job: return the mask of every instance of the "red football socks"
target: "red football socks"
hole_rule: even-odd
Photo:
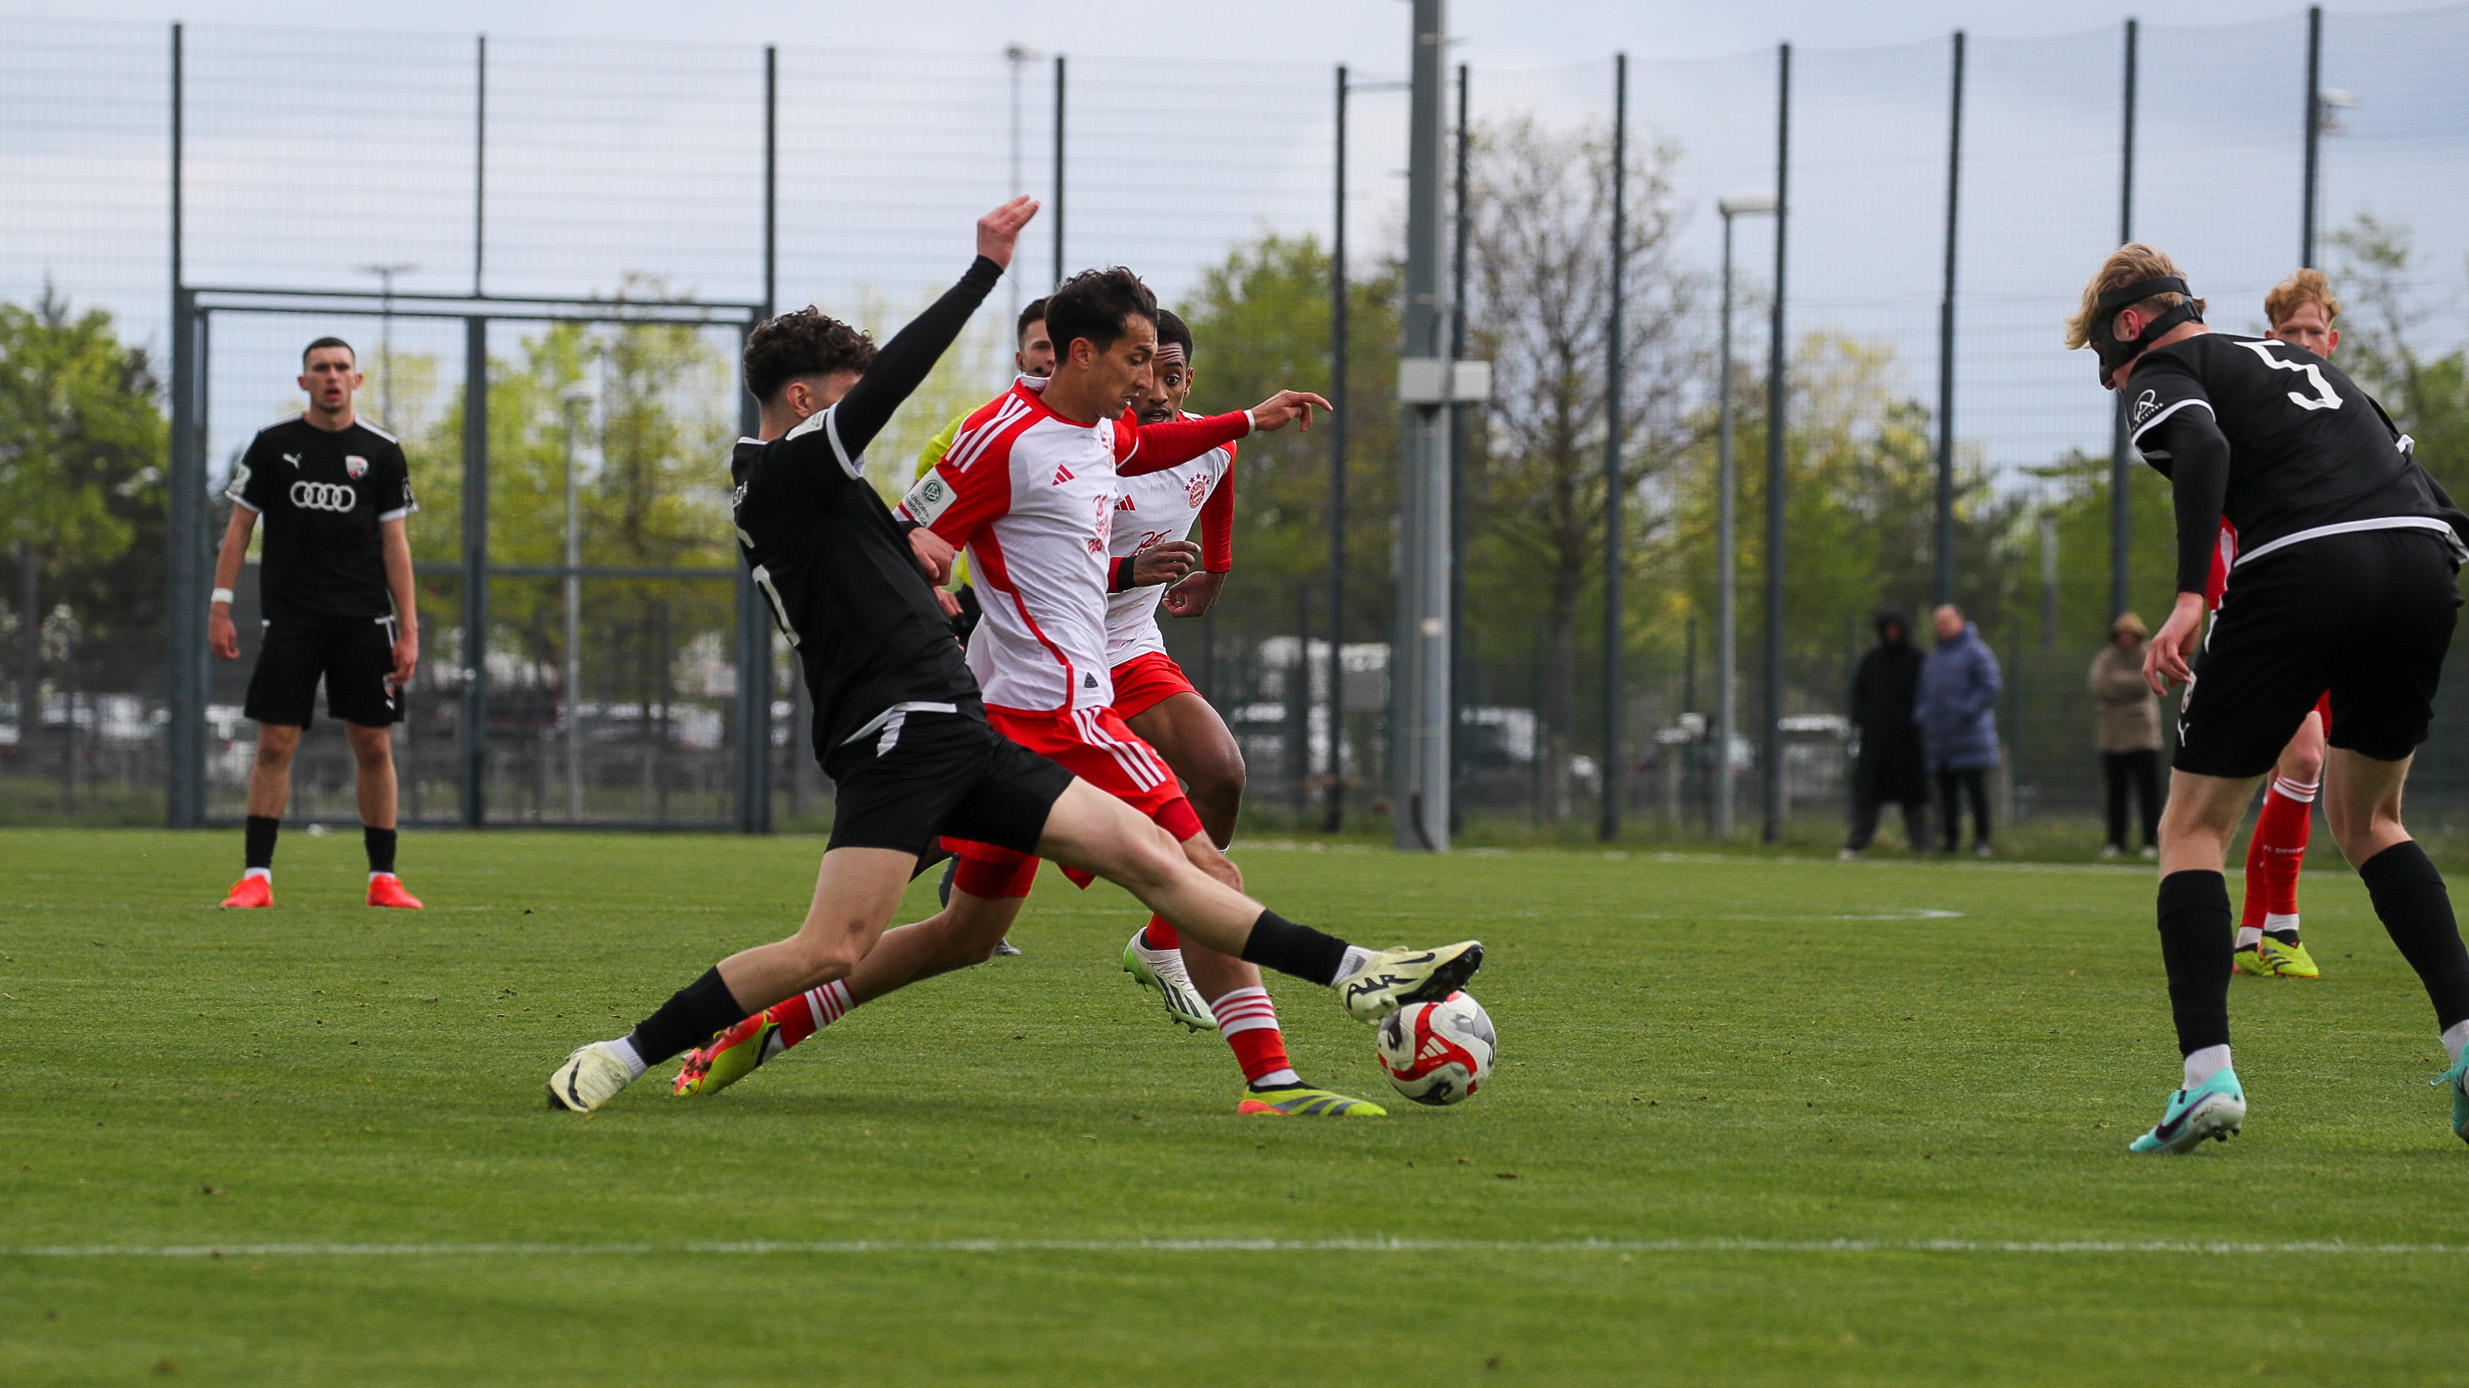
[[[1159,950],[1171,950],[1180,948],[1179,930],[1160,916],[1153,915],[1144,929],[1145,942],[1148,948]]]
[[[2298,914],[2296,888],[2311,833],[2312,806],[2320,785],[2299,783],[2285,777],[2275,777],[2266,795],[2250,841],[2243,907],[2239,924],[2242,929],[2294,929],[2294,917]]]
[[[1256,1084],[1271,1076],[1287,1083],[1297,1082],[1278,1027],[1274,1005],[1264,987],[1235,989],[1211,1004],[1223,1036],[1235,1054],[1247,1081]]]

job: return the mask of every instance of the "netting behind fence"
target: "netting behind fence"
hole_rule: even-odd
[[[2469,8],[2326,19],[2312,93],[2305,16],[2136,32],[2131,186],[2125,181],[2128,33],[1963,41],[1950,356],[1944,338],[1956,44],[1791,53],[1784,343],[1790,359],[1778,740],[1790,813],[1833,817],[1843,801],[1846,682],[1880,603],[1922,608],[1940,595],[1935,469],[1952,419],[1952,590],[2005,665],[2006,812],[2081,817],[2100,794],[2084,672],[2113,610],[2110,402],[2057,337],[2082,281],[2125,224],[2184,262],[2227,330],[2259,328],[2263,292],[2297,266],[2305,217],[2308,101],[2317,103],[2314,253],[2348,303],[2344,360],[2403,417],[2436,474],[2460,482],[2459,363],[2469,106],[2452,77],[2469,48]],[[181,279],[191,286],[823,306],[885,334],[966,264],[971,219],[1017,188],[1048,201],[1004,290],[875,451],[877,484],[897,488],[925,437],[1008,378],[1012,312],[1065,268],[1130,263],[1200,330],[1200,409],[1330,381],[1330,243],[1337,229],[1335,74],[1320,67],[1075,55],[778,50],[743,48],[188,26],[181,37]],[[316,319],[216,312],[202,353],[203,475],[212,486],[260,423],[295,407],[298,347],[314,330],[350,337],[370,375],[362,410],[407,441],[425,508],[414,520],[429,663],[398,745],[409,817],[461,819],[476,743],[490,822],[742,823],[747,738],[766,741],[776,818],[811,825],[830,803],[804,745],[796,677],[775,651],[768,729],[738,684],[748,636],[711,486],[739,414],[732,329],[559,328],[505,309],[488,331],[490,632],[462,632],[465,324],[360,297]],[[1471,420],[1459,668],[1461,802],[1470,817],[1579,818],[1607,781],[1639,818],[1702,818],[1718,766],[1736,767],[1751,818],[1766,743],[1767,389],[1777,219],[1754,209],[1732,218],[1732,352],[1722,355],[1722,197],[1774,190],[1783,56],[1772,50],[1686,63],[1633,54],[1627,111],[1631,267],[1621,749],[1603,764],[1600,411],[1546,429],[1509,399]],[[166,632],[162,465],[171,352],[173,36],[158,28],[14,18],[0,23],[0,288],[11,382],[82,360],[102,393],[14,417],[8,502],[0,815],[160,821],[165,809]],[[1355,68],[1348,108],[1349,444],[1340,725],[1330,726],[1328,432],[1260,440],[1242,452],[1237,575],[1209,619],[1170,624],[1169,641],[1249,752],[1256,805],[1291,809],[1335,775],[1355,816],[1384,809],[1405,97],[1386,68]],[[1605,237],[1613,63],[1468,74],[1474,196],[1508,186],[1520,155],[1558,160],[1553,206],[1525,221],[1581,248]],[[1737,477],[1739,744],[1714,746],[1718,385],[1730,379]],[[1467,310],[1473,343],[1543,340],[1499,285],[1548,283],[1476,205]],[[2140,466],[2129,469],[2126,600],[2154,619],[2168,598],[2167,498]],[[218,664],[209,701],[211,814],[237,813],[250,737],[233,680]],[[348,818],[350,769],[340,739],[318,733],[304,756],[295,813]],[[1571,399],[1600,399],[1605,343],[1503,363],[1504,382],[1561,372]],[[2412,805],[2469,790],[2440,726]],[[575,619],[567,621],[564,477],[579,477]],[[462,693],[487,681],[488,727],[468,728]],[[1579,277],[1558,298],[1589,310],[1600,282]],[[777,233],[764,234],[768,132]]]

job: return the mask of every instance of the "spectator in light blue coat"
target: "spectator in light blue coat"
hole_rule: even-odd
[[[1914,717],[1920,730],[1927,766],[1935,782],[1942,816],[1942,850],[1952,855],[1959,846],[1959,794],[1969,798],[1975,824],[1974,853],[1985,857],[1992,853],[1987,776],[2000,760],[1994,711],[2001,684],[2000,668],[1993,654],[1957,608],[1947,604],[1934,610],[1933,621],[1936,644],[1922,667]]]

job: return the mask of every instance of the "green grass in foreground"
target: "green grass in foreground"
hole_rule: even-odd
[[[1524,853],[1421,858],[1257,847],[1237,854],[1261,897],[1368,942],[1485,937],[1493,951],[1477,990],[1501,1027],[1495,1083],[1464,1107],[1352,1122],[1236,1119],[1233,1068],[1218,1041],[1175,1033],[1113,965],[1139,914],[1121,894],[1043,881],[1016,938],[1030,952],[863,1009],[781,1064],[709,1103],[668,1099],[665,1067],[589,1122],[539,1107],[544,1076],[578,1040],[613,1034],[719,955],[795,922],[821,845],[810,839],[417,835],[404,852],[420,915],[363,909],[355,840],[286,836],[274,912],[219,914],[237,835],[9,831],[0,844],[0,1382],[31,1383],[1364,1383],[2082,1383],[2254,1377],[2349,1384],[2459,1382],[2469,1375],[2455,1289],[2469,1250],[2468,1160],[2424,1078],[2441,1066],[2424,1000],[2347,875],[2309,878],[2304,904],[2321,984],[2236,983],[2239,1060],[2255,1110],[2246,1136],[2184,1160],[2124,1155],[2176,1077],[2143,869]],[[1312,988],[1279,987],[1297,1061],[1322,1083],[1382,1094],[1365,1030]],[[1929,1240],[2235,1243],[2253,1251],[1917,1249]],[[1407,1250],[1126,1248],[1130,1240],[1438,1240]],[[239,1251],[273,1243],[562,1246],[418,1254]],[[221,1245],[222,1257],[27,1256],[29,1248]],[[695,1252],[680,1244],[896,1240],[874,1251]],[[2284,1245],[2336,1241],[2416,1251],[2306,1251]],[[1845,1239],[1870,1248],[1721,1247]]]

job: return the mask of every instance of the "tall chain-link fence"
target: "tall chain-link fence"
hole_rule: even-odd
[[[240,710],[253,643],[254,568],[241,585],[242,659],[208,669],[200,750],[168,734],[203,613],[170,610],[174,571],[223,528],[222,479],[259,424],[298,408],[297,353],[324,332],[353,341],[368,376],[361,411],[404,440],[423,510],[411,517],[425,654],[395,746],[409,822],[812,827],[829,817],[793,663],[747,601],[723,512],[720,461],[746,414],[734,354],[752,314],[811,302],[887,334],[966,264],[972,219],[1016,189],[1047,204],[989,309],[873,452],[877,485],[897,491],[932,432],[1006,383],[1014,313],[1063,271],[1134,266],[1198,334],[1196,408],[1235,408],[1280,385],[1332,386],[1333,245],[1343,236],[1348,343],[1342,418],[1241,448],[1235,578],[1207,617],[1167,623],[1170,647],[1242,741],[1261,818],[1321,825],[1332,785],[1350,824],[1386,815],[1405,101],[1393,71],[1011,52],[903,53],[352,33],[0,19],[0,429],[0,821],[160,822],[181,816],[185,764],[203,819],[241,814],[255,732]],[[2469,152],[2469,7],[2327,17],[1670,61],[1632,53],[1620,110],[1613,58],[1563,69],[1458,73],[1465,351],[1495,360],[1498,394],[1464,416],[1456,797],[1469,826],[1592,826],[1606,790],[1641,833],[1704,833],[1729,775],[1743,821],[1830,834],[1847,798],[1849,681],[1878,609],[1959,604],[2002,664],[2000,813],[2086,825],[2102,798],[2086,672],[2120,600],[2158,623],[2172,569],[2164,484],[2116,450],[2111,399],[2057,337],[2086,276],[2124,235],[2169,249],[2230,331],[2260,328],[2263,293],[2310,258],[2345,300],[2343,363],[2383,398],[2456,493],[2469,478],[2465,185],[2445,174]],[[1623,628],[1604,638],[1604,384],[1623,377]],[[351,819],[354,767],[340,734],[321,723],[302,746],[293,817]],[[1610,270],[1610,145],[1625,138],[1625,337],[1614,355],[1595,312]],[[2412,807],[2438,823],[2469,783],[2448,719],[2452,682]],[[1733,463],[1731,739],[1723,741],[1723,456]],[[1768,438],[1777,325],[1786,386],[1781,448]],[[203,524],[174,526],[176,473]]]

